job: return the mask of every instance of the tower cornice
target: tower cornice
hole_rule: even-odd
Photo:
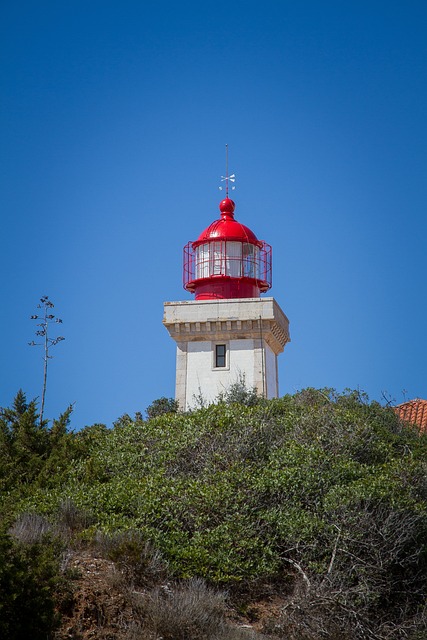
[[[250,298],[215,300],[166,302],[164,306],[164,316],[163,323],[170,335],[176,342],[215,341],[221,340],[256,339],[262,338],[270,347],[276,355],[282,352],[285,346],[290,340],[288,319],[273,297],[266,298]]]

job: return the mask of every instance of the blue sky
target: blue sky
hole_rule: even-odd
[[[164,2],[78,0],[4,3],[0,19],[1,91],[0,206],[2,224],[0,329],[2,337],[0,387],[0,405],[8,406],[21,386],[30,398],[41,395],[42,351],[29,348],[35,327],[30,319],[42,294],[52,298],[65,340],[54,349],[49,371],[46,416],[51,419],[74,402],[73,429],[100,421],[109,425],[125,412],[143,411],[156,397],[174,395],[175,346],[162,325],[163,301],[192,299],[182,288],[182,248],[218,216],[220,175],[224,173],[224,147],[229,143],[230,170],[237,175],[236,218],[273,246],[273,287],[271,292],[290,319],[292,342],[280,357],[279,374],[282,395],[308,386],[364,389],[372,399],[381,399],[383,391],[398,401],[427,394],[426,274],[427,198],[427,5],[421,1],[306,1]]]

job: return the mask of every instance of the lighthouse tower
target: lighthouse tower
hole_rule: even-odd
[[[255,387],[259,395],[268,398],[278,397],[278,380],[277,357],[289,340],[289,321],[273,297],[259,297],[272,287],[272,248],[234,218],[235,204],[228,196],[228,175],[226,181],[226,198],[219,204],[220,216],[201,233],[196,241],[190,241],[184,248],[183,283],[185,289],[195,295],[194,301],[165,302],[163,323],[177,345],[176,374],[176,399],[184,411],[196,405],[196,399],[202,397],[208,404],[233,384],[243,379],[248,388]]]

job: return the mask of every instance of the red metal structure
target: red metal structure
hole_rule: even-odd
[[[202,232],[196,241],[187,243],[184,249],[183,285],[185,289],[195,294],[196,300],[244,298],[258,298],[272,286],[272,249],[270,245],[258,239],[250,229],[234,219],[235,202],[227,197],[219,205],[221,216]]]

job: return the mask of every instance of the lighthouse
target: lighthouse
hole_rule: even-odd
[[[277,358],[289,340],[289,321],[273,297],[260,297],[272,287],[272,246],[257,238],[254,232],[235,218],[235,202],[228,197],[228,183],[231,176],[226,175],[226,198],[219,203],[220,215],[193,241],[188,242],[184,248],[183,265],[183,287],[195,296],[193,300],[165,302],[163,323],[177,345],[175,398],[182,410],[189,410],[201,398],[209,404],[233,384],[243,380],[248,389],[255,388],[258,394],[266,398],[277,397],[279,392]]]

